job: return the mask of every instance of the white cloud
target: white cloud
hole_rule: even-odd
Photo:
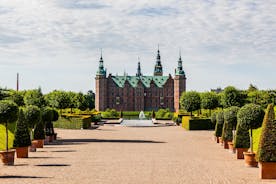
[[[9,78],[11,72],[19,71],[35,81],[31,83],[24,83],[24,88],[41,86],[47,91],[61,87],[70,90],[81,90],[85,91],[93,87],[93,78],[96,72],[100,51],[103,47],[105,64],[109,72],[122,74],[124,69],[130,74],[135,74],[137,65],[137,57],[141,56],[142,69],[144,74],[152,74],[156,55],[157,44],[160,44],[162,63],[166,74],[174,72],[178,58],[178,51],[181,47],[184,67],[188,78],[188,89],[206,90],[220,85],[225,85],[232,80],[241,87],[246,88],[251,81],[260,81],[260,88],[274,88],[276,78],[264,83],[264,77],[255,75],[259,67],[262,71],[258,74],[265,76],[273,74],[270,68],[275,68],[276,28],[276,4],[273,0],[257,1],[244,0],[240,1],[211,1],[201,0],[196,2],[192,0],[179,1],[173,0],[134,1],[118,0],[95,1],[85,0],[78,1],[74,0],[16,0],[12,1],[4,0],[0,2],[0,75],[1,81],[0,85],[4,86],[13,87],[13,77]],[[234,68],[229,72],[224,73],[225,69],[233,66],[242,66],[238,73]],[[247,77],[243,75],[247,65],[253,66]],[[52,74],[47,76],[32,71],[37,70]],[[78,81],[76,85],[71,85],[68,81]]]

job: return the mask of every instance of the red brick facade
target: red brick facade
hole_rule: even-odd
[[[110,74],[106,78],[106,71],[103,66],[103,60],[101,56],[99,68],[96,77],[96,87],[95,108],[99,111],[103,111],[107,109],[115,109],[119,111],[146,111],[157,110],[161,108],[168,108],[172,111],[178,111],[180,106],[179,103],[180,97],[182,92],[186,91],[186,80],[185,73],[182,67],[182,61],[180,56],[178,63],[178,67],[175,71],[174,79],[171,75],[167,76],[162,76],[163,71],[161,63],[159,49],[158,51],[157,60],[154,73],[154,76],[143,76],[141,73],[140,63],[138,63],[138,68],[136,76],[113,76]]]

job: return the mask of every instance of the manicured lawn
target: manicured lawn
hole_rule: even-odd
[[[261,135],[262,128],[260,126],[260,128],[253,130],[253,149],[256,154],[258,149],[260,139],[260,135]]]
[[[0,125],[0,150],[5,150],[6,144],[6,139],[5,141],[6,137],[5,126],[1,124]],[[13,135],[15,124],[16,123],[13,123],[9,125],[9,148],[12,148],[13,147],[14,133]]]

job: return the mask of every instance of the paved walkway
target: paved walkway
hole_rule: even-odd
[[[82,184],[99,183],[126,184],[124,183],[158,184],[167,183],[172,184],[176,183],[181,184],[185,183],[190,184],[214,184],[265,183],[276,183],[276,181],[263,181],[258,178],[258,168],[248,168],[244,166],[243,160],[236,160],[234,155],[230,153],[212,140],[212,132],[208,131],[186,131],[180,127],[139,128],[135,128],[114,126],[103,126],[98,129],[92,130],[57,130],[59,138],[64,140],[57,145],[49,145],[35,153],[30,153],[30,158],[26,159],[16,159],[16,166],[0,166],[0,183],[19,183],[41,183],[54,184],[63,183]]]

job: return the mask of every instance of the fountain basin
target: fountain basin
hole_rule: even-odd
[[[153,122],[152,120],[123,120],[121,124],[119,125],[126,126],[141,127],[152,127],[156,126]]]

